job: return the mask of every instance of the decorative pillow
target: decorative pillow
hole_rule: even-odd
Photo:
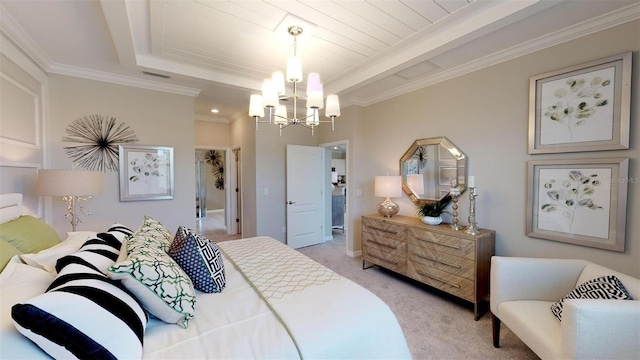
[[[123,285],[136,296],[147,310],[162,321],[169,323],[174,323],[186,328],[193,317],[195,312],[196,300],[195,292],[191,279],[165,251],[155,246],[142,246],[142,244],[153,244],[153,240],[140,239],[151,235],[143,233],[138,233],[127,240],[127,257],[122,261],[118,262],[109,268],[109,277],[116,280],[121,280]]]
[[[149,216],[145,215],[143,222],[139,229],[135,233],[134,235],[145,235],[142,237],[136,237],[136,241],[132,242],[128,242],[127,252],[131,251],[133,247],[140,246],[145,247],[151,245],[153,245],[161,249],[166,252],[168,249],[172,240],[172,233],[158,221]]]
[[[0,273],[4,269],[9,262],[13,256],[22,254],[20,250],[16,248],[8,242],[0,238]]]
[[[562,315],[564,300],[567,299],[609,299],[630,300],[631,297],[624,286],[616,276],[612,275],[604,276],[583,283],[570,292],[570,293],[557,302],[551,305],[551,312],[562,322]]]
[[[89,239],[97,236],[99,233],[88,231],[81,232],[74,232],[64,241],[50,248],[41,251],[37,253],[23,254],[19,256],[25,264],[45,270],[49,272],[55,273],[55,267],[57,260],[64,256],[72,254],[78,251],[83,244]]]
[[[217,293],[222,291],[226,285],[224,265],[220,250],[216,244],[205,237],[195,233],[191,230],[184,227],[180,226],[170,247],[168,253],[188,275],[191,279],[196,289],[206,293]]]
[[[23,215],[16,219],[0,225],[0,238],[8,242],[23,253],[34,253],[53,246],[60,243],[60,238],[53,228],[43,221],[34,217],[27,215]]]
[[[45,293],[13,306],[11,315],[17,330],[36,344],[54,358],[99,358],[110,359],[141,358],[144,333],[148,319],[146,314],[134,296],[127,291],[119,282],[112,281],[103,273],[118,255],[121,241],[132,232],[121,227],[98,235],[85,243],[78,252],[61,258],[57,264],[58,275]]]

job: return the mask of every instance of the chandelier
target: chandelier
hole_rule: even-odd
[[[265,80],[262,89],[262,95],[253,93],[250,97],[249,115],[255,118],[257,132],[259,123],[266,123],[279,125],[281,135],[283,129],[291,125],[301,125],[311,129],[312,135],[315,127],[323,122],[331,122],[334,131],[335,118],[340,116],[340,108],[338,95],[328,95],[326,101],[325,116],[331,120],[320,120],[319,111],[324,107],[323,94],[323,87],[318,73],[308,73],[306,97],[300,96],[299,92],[303,77],[300,59],[296,54],[297,46],[297,36],[303,33],[303,29],[298,26],[292,26],[288,28],[289,34],[294,37],[293,55],[287,60],[286,78],[287,82],[292,83],[293,87],[291,95],[286,95],[285,84],[285,75],[280,71],[274,72],[271,78]],[[298,118],[298,100],[306,100],[306,116]],[[293,99],[293,117],[288,117],[288,108],[284,105],[280,105],[280,100],[286,100]],[[268,119],[261,120],[265,115],[265,107],[267,111]]]

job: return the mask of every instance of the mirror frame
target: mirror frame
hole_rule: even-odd
[[[466,190],[467,174],[467,157],[461,150],[445,137],[436,137],[415,140],[399,161],[399,172],[402,177],[402,189],[416,205],[421,205],[430,202],[440,202],[446,195],[446,194],[439,198],[422,198],[412,191],[408,185],[404,171],[404,163],[413,157],[419,147],[433,145],[441,145],[447,149],[456,160],[456,171],[457,175],[456,180],[456,185],[460,190],[460,195]],[[464,183],[459,183],[458,180],[462,175]],[[464,174],[459,173],[462,167]]]

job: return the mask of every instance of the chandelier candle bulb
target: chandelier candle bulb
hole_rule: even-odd
[[[272,80],[266,79],[263,85],[263,105],[266,107],[275,107],[279,105],[279,101],[277,91],[275,86]]]
[[[285,105],[278,105],[276,108],[276,116],[274,120],[275,125],[276,124],[286,124],[287,122],[286,117],[287,119],[287,110]]]
[[[249,115],[253,117],[264,117],[264,108],[262,104],[262,96],[257,94],[252,94],[250,97],[250,108]]]
[[[327,100],[326,109],[325,113],[326,117],[330,117],[334,116],[337,117],[341,115],[340,111],[340,107],[339,100],[338,96],[334,94],[327,96]]]
[[[272,74],[272,82],[277,90],[277,94],[280,96],[284,96],[286,92],[285,85],[285,80],[284,75],[281,71],[277,71]]]
[[[301,81],[303,77],[302,74],[302,70],[300,58],[296,56],[288,57],[287,68],[287,82],[297,82]]]
[[[320,81],[320,75],[317,73],[309,73],[307,83],[307,93],[313,92],[316,91],[322,91],[322,85]]]
[[[314,108],[319,109],[323,108],[323,94],[322,90],[318,91],[312,91],[307,93],[308,98],[307,99],[307,108]]]

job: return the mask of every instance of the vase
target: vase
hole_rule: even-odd
[[[422,219],[422,220],[425,224],[432,225],[439,225],[442,221],[443,220],[441,216],[435,217],[428,216],[424,216]]]

